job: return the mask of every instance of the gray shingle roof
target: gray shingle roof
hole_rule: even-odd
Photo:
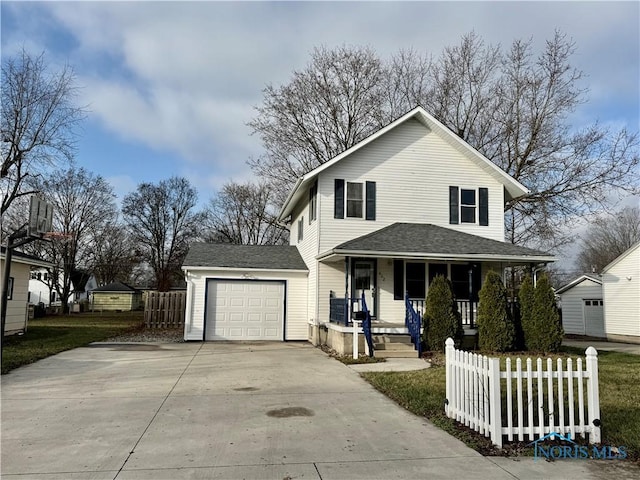
[[[308,270],[296,247],[287,245],[245,245],[225,244],[195,243],[190,246],[189,251],[183,263],[183,267],[212,267],[235,268],[274,269],[301,270]]]
[[[426,224],[395,223],[391,225],[371,233],[343,243],[333,249],[336,254],[340,251],[385,252],[412,253],[419,254],[487,256],[524,257],[550,257],[550,254],[504,242],[493,240],[435,225]]]
[[[95,292],[132,292],[130,293],[136,292],[136,289],[122,282],[117,281],[97,288],[92,291]]]

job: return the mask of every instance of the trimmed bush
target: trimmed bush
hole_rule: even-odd
[[[515,331],[513,323],[510,321],[507,310],[507,298],[506,291],[501,279],[500,275],[493,271],[489,271],[486,276],[483,286],[479,293],[478,320],[478,337],[480,350],[502,352],[513,350],[515,339]]]
[[[535,328],[533,316],[534,292],[533,284],[529,275],[527,275],[521,285],[518,295],[520,307],[520,326],[521,324],[523,338],[522,345],[518,345],[517,348],[521,348],[525,350],[529,349],[529,344],[531,340],[535,335]]]
[[[533,326],[527,340],[527,346],[529,350],[539,352],[557,352],[561,345],[564,333],[556,303],[554,293],[547,275],[543,275],[538,281],[535,289],[533,306],[532,310]]]
[[[452,337],[458,346],[461,343],[464,333],[462,326],[461,317],[458,311],[456,302],[454,298],[449,280],[442,276],[436,276],[430,285],[427,296],[423,321],[423,339],[428,349],[434,351],[444,351],[446,338]]]

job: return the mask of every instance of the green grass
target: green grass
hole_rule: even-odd
[[[488,439],[446,417],[444,413],[445,389],[445,371],[441,354],[436,354],[433,368],[415,372],[368,372],[361,375],[377,389],[414,414],[426,417],[439,427],[463,441],[469,446],[484,454],[531,454],[522,445],[514,444],[501,452],[493,447]],[[601,351],[599,355],[599,387],[602,430],[602,444],[616,446],[623,445],[627,447],[631,459],[638,461],[640,456],[640,356],[613,352]],[[568,348],[564,350],[574,358],[578,355],[584,356],[584,350]]]
[[[142,328],[143,322],[143,313],[139,312],[105,313],[91,313],[75,314],[68,316],[52,316],[30,320],[26,334],[5,337],[3,346],[1,371],[3,375],[20,366],[28,364],[63,351],[87,345],[92,342],[102,341],[119,334],[136,330]]]

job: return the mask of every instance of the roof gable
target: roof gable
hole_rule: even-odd
[[[328,169],[397,127],[412,119],[416,120],[428,129],[438,135],[476,164],[485,170],[503,185],[508,194],[512,197],[516,197],[527,194],[529,190],[468,144],[421,107],[417,107],[369,136],[352,147],[297,179],[295,184],[281,209],[278,219],[282,221],[291,214],[297,203],[302,199],[306,200],[305,193],[308,187],[320,173]]]
[[[640,242],[637,242],[637,243],[624,252],[610,263],[608,265],[603,268],[602,272],[603,274],[624,259],[640,248]]]
[[[599,277],[592,275],[584,274],[558,289],[555,294],[561,294],[582,283],[585,281],[590,281],[599,285],[602,285],[602,281]]]
[[[225,268],[288,270],[296,270],[307,271],[307,267],[295,246],[285,245],[245,245],[227,244],[195,243],[190,246],[189,251],[183,263],[183,271],[193,267]]]

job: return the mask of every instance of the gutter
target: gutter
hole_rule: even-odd
[[[322,254],[316,256],[316,260],[321,261],[336,257],[348,256],[353,257],[372,257],[412,259],[412,258],[446,260],[454,261],[458,260],[489,261],[504,261],[511,262],[515,261],[531,263],[532,262],[553,262],[558,259],[551,255],[527,256],[488,254],[444,254],[432,253],[428,254],[412,252],[373,251],[351,250],[332,249]]]

